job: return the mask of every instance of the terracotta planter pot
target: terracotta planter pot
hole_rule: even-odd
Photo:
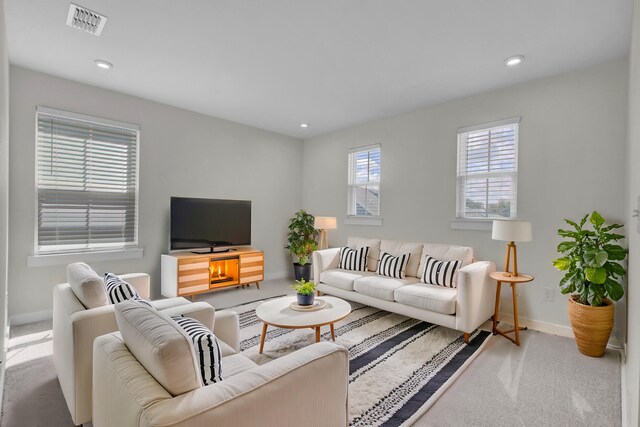
[[[569,318],[575,337],[576,343],[580,352],[585,355],[592,357],[603,357],[613,325],[614,317],[614,306],[612,301],[605,298],[603,301],[606,305],[598,307],[584,305],[574,300],[576,296],[571,296],[568,301],[568,310]]]

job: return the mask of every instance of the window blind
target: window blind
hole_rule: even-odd
[[[366,147],[350,150],[348,160],[348,192],[349,196],[348,207],[348,216],[357,216],[376,217],[380,215],[380,162],[381,156],[380,145]]]
[[[122,247],[137,244],[137,201],[139,128],[135,126],[39,107],[37,113],[37,234],[36,253],[74,252]]]
[[[476,126],[459,130],[458,137],[457,196],[457,218],[516,218],[517,199],[518,145],[518,139],[519,117],[480,127]]]

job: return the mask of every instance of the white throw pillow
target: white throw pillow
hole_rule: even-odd
[[[79,262],[67,265],[66,269],[67,281],[75,295],[85,308],[90,309],[108,305],[108,298],[103,281],[93,269],[92,267],[85,263]]]
[[[124,342],[134,356],[155,379],[161,385],[173,396],[181,395],[202,386],[198,364],[191,339],[170,317],[146,305],[134,300],[128,300],[115,305],[115,313],[118,326]]]

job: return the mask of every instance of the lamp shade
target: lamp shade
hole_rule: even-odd
[[[532,240],[532,227],[531,222],[506,220],[493,220],[492,240],[527,242]]]
[[[314,228],[318,230],[325,230],[336,229],[337,227],[337,222],[336,217],[324,217],[316,216],[315,219],[314,224]]]

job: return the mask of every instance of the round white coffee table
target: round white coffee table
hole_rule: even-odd
[[[288,296],[269,301],[261,304],[256,308],[256,315],[263,323],[259,352],[262,353],[264,345],[268,325],[281,328],[294,329],[310,328],[315,330],[316,342],[320,342],[320,327],[330,325],[332,338],[335,342],[334,323],[347,317],[351,311],[351,307],[349,303],[338,298],[329,296],[315,297],[323,300],[327,303],[325,307],[316,311],[304,312],[292,310],[289,306],[292,302],[296,301],[296,296]]]

